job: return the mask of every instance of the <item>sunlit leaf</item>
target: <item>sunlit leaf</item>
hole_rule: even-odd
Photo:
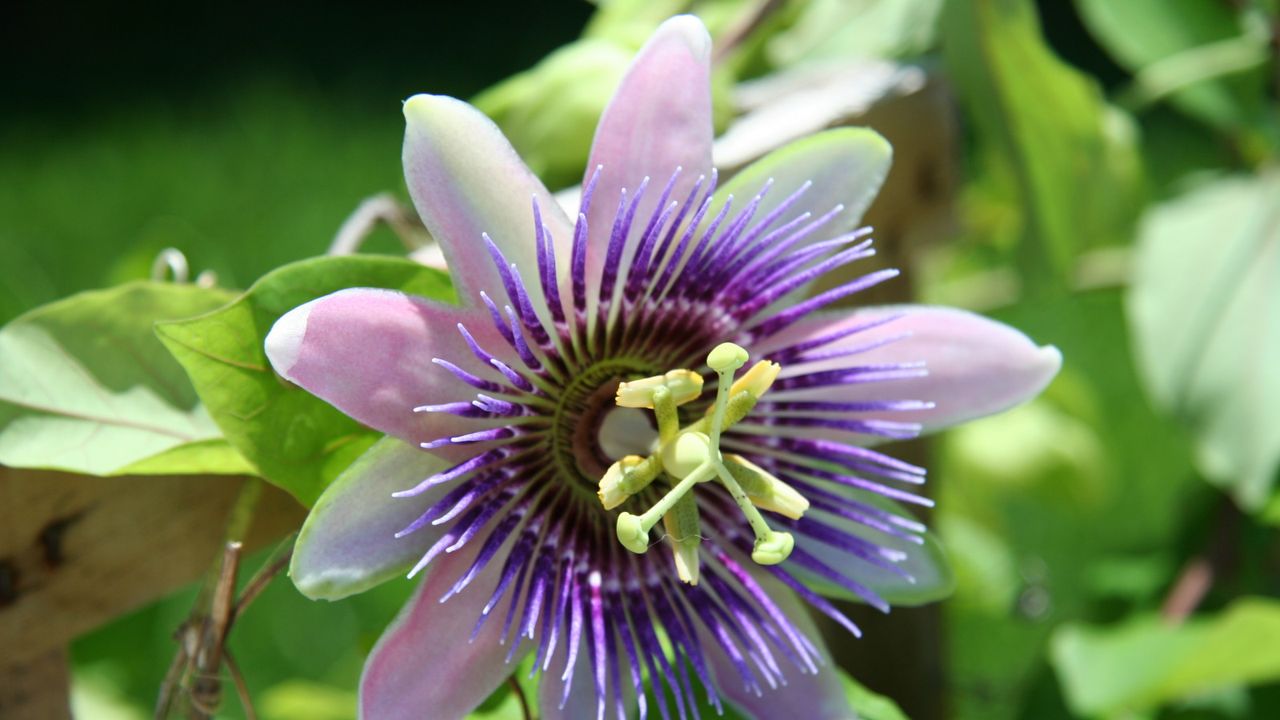
[[[976,0],[947,3],[942,22],[945,57],[982,140],[998,150],[991,156],[1013,180],[1014,195],[1009,204],[1020,214],[1020,252],[1025,290],[1034,293],[1066,286],[1075,256],[1082,248],[1126,241],[1139,191],[1139,168],[1132,125],[1128,117],[1106,104],[1096,83],[1055,56],[1043,40],[1033,4],[1026,0]]]
[[[397,289],[427,297],[450,300],[453,294],[447,275],[407,260],[369,255],[311,259],[295,263],[269,273],[232,304],[198,318],[159,325],[157,333],[186,370],[225,437],[271,481],[310,506],[326,485],[380,436],[324,402],[277,377],[266,359],[262,341],[276,319],[299,304],[340,289],[359,286]]]
[[[1234,686],[1270,681],[1280,678],[1280,602],[1254,598],[1242,599],[1219,615],[1174,626],[1157,617],[1145,617],[1111,628],[1071,625],[1062,626],[1053,637],[1051,656],[1069,704],[1077,713],[1090,716],[1148,709],[1181,698]]]
[[[229,474],[256,474],[257,469],[223,438],[219,438],[182,444],[157,455],[146,458],[121,469],[119,474],[206,474],[210,473]]]
[[[228,291],[181,285],[139,282],[105,290],[86,292],[31,311],[0,329],[0,463],[16,467],[49,468],[99,475],[127,473],[242,473],[250,468],[234,453],[217,443],[221,434],[183,372],[152,332],[155,321],[194,316],[226,303],[232,296]]]
[[[1222,179],[1153,209],[1142,222],[1129,307],[1139,365],[1154,399],[1185,422],[1195,432],[1197,464],[1208,479],[1230,490],[1244,506],[1256,510],[1269,498],[1280,459],[1280,343],[1280,185],[1280,172],[1255,177]]]

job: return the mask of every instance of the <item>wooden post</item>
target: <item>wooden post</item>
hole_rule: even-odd
[[[101,478],[48,471],[22,470],[0,467],[0,717],[10,720],[69,718],[67,646],[75,637],[200,578],[222,551],[227,515],[246,478],[221,476],[133,476]],[[259,547],[298,527],[305,511],[284,492],[269,486],[261,499],[245,548]]]

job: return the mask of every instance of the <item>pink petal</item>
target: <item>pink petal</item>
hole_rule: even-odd
[[[537,280],[537,269],[532,201],[536,198],[544,220],[557,244],[557,257],[568,261],[573,227],[541,182],[528,169],[495,124],[471,105],[445,96],[415,95],[403,104],[407,124],[403,154],[404,169],[410,194],[427,228],[440,245],[460,296],[479,307],[478,293],[485,290],[496,300],[503,297],[501,282],[481,236],[487,232],[509,261],[518,265],[525,280]]]
[[[266,339],[266,352],[276,372],[365,424],[413,444],[477,430],[483,422],[440,413],[414,413],[414,407],[473,399],[475,391],[431,360],[440,357],[488,378],[500,377],[480,365],[463,340],[456,324],[464,323],[484,348],[495,353],[507,347],[488,319],[472,311],[441,305],[389,290],[354,288],[334,293],[294,308],[276,322]],[[461,457],[471,453],[454,450],[445,457]]]
[[[300,592],[313,599],[335,600],[364,591],[397,575],[403,575],[443,533],[443,528],[429,525],[399,540],[394,535],[407,526],[450,488],[444,485],[432,488],[413,498],[394,499],[391,494],[413,487],[426,478],[448,467],[448,461],[389,436],[376,444],[330,484],[310,512],[296,542],[289,575]]]
[[[443,556],[434,561],[422,585],[375,646],[364,667],[360,688],[360,717],[366,720],[417,720],[428,717],[443,720],[459,720],[475,709],[512,673],[531,644],[526,642],[509,665],[506,661],[508,647],[498,642],[509,599],[499,604],[474,641],[468,641],[482,608],[497,584],[506,553],[501,550],[462,592],[443,603],[438,602],[468,569],[482,542],[471,542],[457,553]]]
[[[676,167],[684,168],[670,198],[682,202],[700,175],[710,173],[713,136],[709,64],[711,40],[700,20],[688,14],[664,21],[640,51],[603,114],[597,128],[583,185],[589,183],[597,166],[603,166],[588,215],[590,231],[587,260],[588,298],[595,296],[622,187],[633,193],[646,175],[651,182],[636,217],[641,229]]]
[[[719,693],[750,719],[773,720],[780,718],[802,718],[806,720],[849,720],[857,717],[848,704],[843,687],[822,637],[803,603],[796,594],[767,573],[757,570],[752,574],[781,611],[789,618],[796,629],[814,643],[820,660],[817,673],[802,672],[791,660],[774,649],[787,684],[771,689],[761,681],[763,692],[759,697],[746,689],[736,668],[716,642],[703,642]]]
[[[853,348],[879,339],[909,333],[907,337],[850,357],[783,367],[781,378],[855,365],[924,362],[928,375],[921,377],[770,393],[767,400],[820,400],[836,402],[918,400],[936,403],[931,409],[858,414],[858,418],[923,423],[925,433],[1005,410],[1038,396],[1058,372],[1062,361],[1060,352],[1053,346],[1039,346],[1014,328],[960,309],[910,305],[859,310],[849,313],[831,313],[806,319],[762,344],[755,354],[761,357],[792,343],[892,315],[902,315],[895,320],[836,342],[819,349]]]

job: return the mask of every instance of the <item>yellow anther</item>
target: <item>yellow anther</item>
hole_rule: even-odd
[[[632,494],[641,488],[629,488],[628,475],[646,463],[645,459],[637,455],[628,455],[613,463],[608,469],[600,481],[598,495],[605,509],[612,509],[623,503]],[[651,481],[656,475],[656,471],[651,478],[647,478]]]
[[[734,454],[725,454],[726,467],[745,492],[753,505],[761,509],[772,511],[793,519],[800,519],[810,506],[806,498],[788,484],[741,456]]]
[[[758,399],[770,388],[780,372],[781,368],[779,364],[766,360],[760,360],[751,369],[735,380],[730,389],[730,396],[735,396],[744,391],[750,392],[752,396]]]
[[[700,524],[696,500],[691,493],[683,496],[663,517],[664,527],[667,533],[667,540],[671,543],[674,561],[679,578],[684,582],[693,585],[698,585],[700,563],[698,553],[701,542],[700,531]]]
[[[653,394],[658,387],[664,387],[668,389],[675,405],[680,405],[697,398],[702,393],[703,379],[699,374],[687,369],[676,369],[664,374],[621,383],[616,394],[616,404],[621,407],[654,409]]]

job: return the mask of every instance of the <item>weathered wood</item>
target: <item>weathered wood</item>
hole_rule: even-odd
[[[98,478],[55,472],[0,468],[0,646],[3,665],[30,662],[61,650],[75,637],[201,577],[221,551],[228,512],[245,478],[206,476],[140,476]],[[278,538],[299,525],[304,512],[291,497],[272,487],[263,494],[245,548],[252,549]]]
[[[68,656],[63,648],[13,663],[0,659],[0,718],[7,720],[71,720],[68,690],[69,674]]]

